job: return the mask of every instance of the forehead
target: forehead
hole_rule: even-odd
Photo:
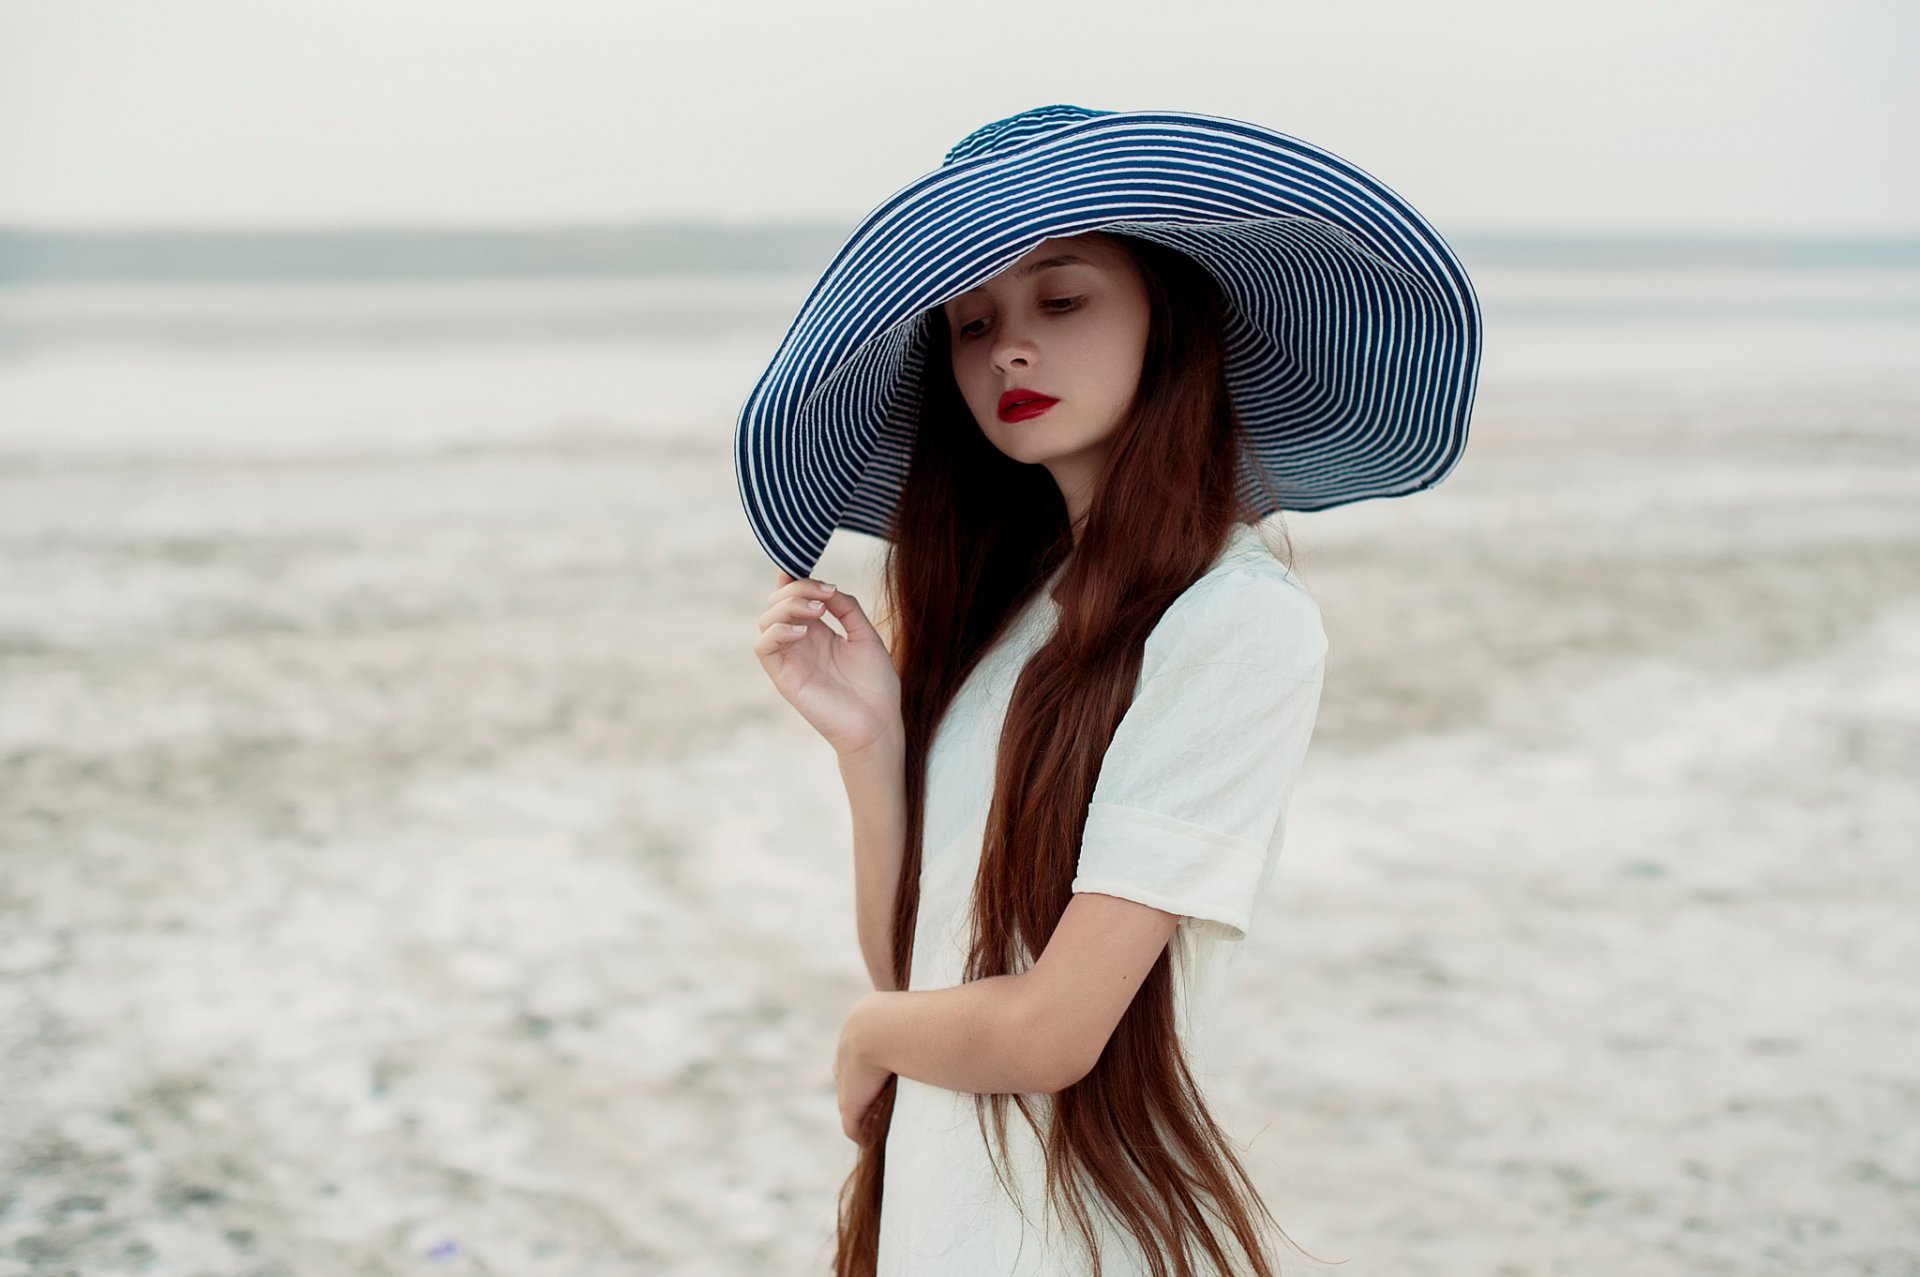
[[[994,278],[1002,278],[1024,269],[1031,269],[1038,263],[1057,257],[1076,257],[1096,265],[1108,265],[1120,257],[1120,251],[1102,236],[1087,234],[1069,237],[1051,238],[1041,242]]]
[[[1101,239],[1085,236],[1045,239],[987,282],[958,295],[954,300],[982,292],[992,286],[1020,282],[1051,266],[1066,265],[1079,265],[1101,269],[1117,266],[1121,252]]]

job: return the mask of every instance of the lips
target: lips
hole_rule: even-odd
[[[1011,422],[1025,420],[1040,415],[1058,401],[1054,398],[1026,388],[1015,388],[1004,393],[999,400],[998,415],[1002,421]]]

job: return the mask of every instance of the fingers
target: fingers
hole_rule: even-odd
[[[830,635],[835,632],[816,623],[829,615],[839,622],[848,640],[885,643],[856,598],[834,585],[810,578],[795,579],[783,570],[776,573],[781,583],[768,597],[768,609],[758,618],[762,636],[755,649],[765,655],[818,629]]]
[[[839,621],[849,639],[870,640],[878,641],[880,636],[855,597],[842,591],[837,591],[825,601],[825,611]]]
[[[783,571],[778,575],[785,580],[766,598],[770,608],[786,597],[828,598],[838,590],[836,586],[810,578],[795,581]]]
[[[807,638],[814,627],[798,630],[784,623],[771,626],[761,632],[752,647],[758,657],[769,658],[798,642]]]
[[[806,638],[816,628],[816,624],[805,619],[797,611],[791,620],[780,617],[770,620],[766,617],[777,615],[773,609],[762,618],[761,632],[754,645],[755,652],[762,656],[769,656],[795,642]]]
[[[814,586],[806,593],[798,592],[802,585],[796,584],[789,593],[787,588],[775,592],[768,608],[759,618],[761,628],[809,624],[826,613],[828,596],[822,594],[820,587]]]
[[[810,579],[796,580],[782,570],[778,575],[785,581],[769,596],[769,606],[759,619],[760,634],[754,645],[755,652],[762,657],[768,657],[817,631],[832,633],[817,622],[826,612],[827,601],[835,587]]]

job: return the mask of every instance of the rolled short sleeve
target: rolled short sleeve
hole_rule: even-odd
[[[1102,761],[1090,805],[1071,891],[1116,895],[1190,918],[1226,939],[1244,940],[1272,856],[1282,840],[1285,815],[1317,716],[1327,644],[1319,610],[1310,594],[1276,564],[1271,568],[1234,568],[1204,577],[1171,605],[1148,639],[1138,689]]]

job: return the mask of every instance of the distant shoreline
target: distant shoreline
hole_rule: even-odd
[[[378,280],[561,276],[815,273],[829,263],[851,226],[817,221],[730,225],[682,221],[575,227],[474,230],[422,227],[313,230],[58,230],[0,227],[0,285],[91,281]],[[1467,265],[1541,269],[1649,269],[1920,270],[1920,235],[1800,236],[1689,233],[1677,234],[1465,233],[1447,237]]]

